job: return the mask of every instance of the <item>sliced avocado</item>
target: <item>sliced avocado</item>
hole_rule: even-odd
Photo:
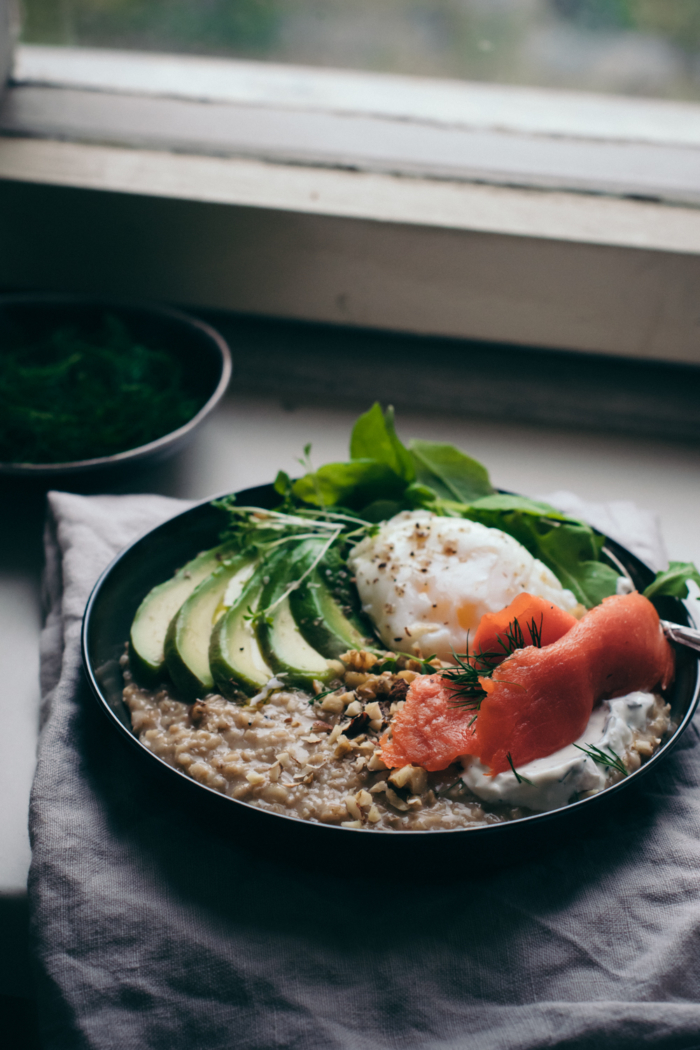
[[[129,651],[130,665],[135,676],[145,684],[153,684],[166,673],[164,643],[170,621],[197,586],[227,559],[236,555],[232,544],[225,544],[201,553],[176,572],[172,578],[152,589],[141,602],[131,626]]]
[[[300,578],[318,554],[319,545],[317,540],[300,545],[293,558],[285,558],[272,574],[261,595],[261,608],[271,610],[268,616],[258,622],[257,633],[263,653],[276,674],[284,673],[289,684],[310,688],[314,680],[325,682],[337,674],[337,668],[333,667],[323,655],[309,644],[300,631],[291,610],[289,595],[283,597],[291,582]]]
[[[273,674],[261,651],[256,632],[249,615],[259,608],[261,595],[269,578],[270,562],[267,558],[257,568],[243,589],[238,599],[220,618],[212,630],[209,648],[209,664],[215,687],[226,697],[242,704],[262,689]]]
[[[168,671],[182,698],[192,700],[203,696],[212,690],[214,683],[209,664],[209,649],[211,634],[216,621],[224,613],[225,607],[234,605],[255,570],[256,560],[250,553],[228,560],[200,583],[171,620],[165,639],[165,659]]]
[[[372,625],[362,612],[359,596],[352,580],[352,574],[337,547],[332,547],[324,556],[319,564],[290,597],[290,605],[295,619],[306,640],[323,655],[331,659],[336,658],[348,649],[361,648],[376,648],[379,644],[373,633]]]
[[[376,647],[378,643],[372,635],[369,624],[365,625],[348,604],[343,605],[336,599],[320,571],[314,570],[291,595],[289,601],[292,614],[301,633],[307,642],[324,656],[330,659],[337,658],[347,650]]]

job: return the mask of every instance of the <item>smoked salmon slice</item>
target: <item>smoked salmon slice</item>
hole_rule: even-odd
[[[381,740],[381,758],[388,768],[401,767],[410,764],[419,765],[429,771],[445,769],[461,755],[469,753],[474,736],[474,711],[454,705],[454,692],[442,676],[438,674],[419,676],[410,685],[404,707],[394,718],[391,724],[391,741],[387,733]]]
[[[508,640],[513,632],[513,624],[521,632],[525,645],[547,646],[556,641],[579,622],[574,616],[542,597],[523,592],[516,597],[510,605],[498,612],[483,614],[473,639],[470,639],[469,648],[474,657],[486,658],[492,667],[501,662],[508,654]]]
[[[589,612],[556,641],[542,648],[531,646],[518,650],[504,660],[492,676],[479,679],[486,693],[474,722],[474,711],[459,706],[454,687],[440,675],[423,676],[411,683],[404,708],[394,717],[390,734],[382,739],[382,759],[389,768],[414,763],[431,771],[443,769],[463,754],[474,754],[495,774],[510,769],[508,754],[516,767],[549,754],[575,741],[583,732],[596,702],[638,690],[647,691],[657,686],[664,688],[673,680],[674,654],[661,629],[658,615],[650,601],[638,593],[608,598]]]

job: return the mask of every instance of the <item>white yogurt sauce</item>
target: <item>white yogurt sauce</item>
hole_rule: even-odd
[[[485,801],[506,803],[542,812],[565,807],[577,793],[602,790],[606,785],[610,769],[598,764],[571,744],[546,757],[538,759],[517,768],[518,775],[532,783],[519,782],[513,772],[507,771],[490,778],[488,768],[472,756],[465,756],[461,759],[464,769],[462,780],[472,792]],[[611,749],[621,757],[632,742],[635,730],[641,730],[648,724],[655,699],[652,693],[633,692],[625,696],[604,702],[595,708],[584,732],[575,743],[581,746],[593,745],[602,749]]]

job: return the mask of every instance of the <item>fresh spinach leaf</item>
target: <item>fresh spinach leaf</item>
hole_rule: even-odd
[[[523,513],[554,520],[565,521],[577,520],[569,517],[545,502],[533,500],[527,497],[506,493],[494,493],[491,495],[485,496],[473,502],[470,506],[479,511],[497,511],[502,512],[519,511]]]
[[[488,472],[481,464],[450,444],[419,440],[414,440],[408,445],[415,464],[416,479],[419,484],[428,486],[441,498],[469,503],[494,492]]]
[[[379,403],[375,402],[371,409],[359,417],[353,429],[350,444],[350,455],[352,460],[372,460],[386,465],[400,478],[409,483],[415,479],[415,469],[413,457],[397,437],[394,424],[394,409],[389,405],[384,413]]]
[[[677,562],[673,561],[669,563],[669,568],[656,574],[655,580],[642,593],[648,598],[668,596],[684,599],[688,597],[687,581],[691,580],[700,586],[700,573],[693,563]]]
[[[308,474],[294,483],[292,490],[294,496],[302,501],[318,506],[331,506],[340,505],[358,511],[377,500],[392,500],[401,501],[406,482],[384,463],[369,459],[358,459],[347,463],[336,463],[326,464],[313,473]]]
[[[377,402],[355,423],[350,444],[351,462],[328,464],[291,484],[293,499],[317,506],[343,506],[374,523],[391,517],[402,509],[423,507],[441,515],[462,516],[504,531],[516,539],[553,571],[564,587],[569,588],[582,604],[591,607],[616,591],[617,573],[599,559],[604,540],[589,525],[559,512],[548,504],[519,496],[495,493],[485,467],[449,444],[415,440],[407,450],[395,434],[393,409],[389,408],[384,413]],[[276,490],[283,496],[289,493],[287,478],[279,476]]]
[[[292,489],[292,482],[288,474],[284,471],[280,470],[277,475],[273,486],[276,492],[285,498],[288,498]]]
[[[393,517],[401,511],[405,509],[405,505],[404,501],[386,499],[380,498],[361,508],[358,515],[365,521],[376,523],[388,520]]]

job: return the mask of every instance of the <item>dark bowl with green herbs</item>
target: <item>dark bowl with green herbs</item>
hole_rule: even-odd
[[[217,544],[227,523],[226,499],[202,502],[152,530],[122,551],[97,581],[85,611],[82,634],[83,664],[92,694],[114,729],[135,752],[142,771],[153,773],[152,790],[162,800],[201,821],[209,818],[217,834],[226,831],[274,860],[291,855],[301,863],[332,870],[369,865],[368,870],[396,872],[396,878],[460,876],[466,872],[507,865],[527,857],[545,855],[557,844],[600,829],[600,820],[609,812],[618,816],[627,801],[631,813],[640,801],[634,789],[653,780],[652,775],[672,751],[688,728],[698,704],[700,683],[697,654],[688,649],[678,648],[676,676],[666,698],[672,708],[672,727],[656,752],[639,769],[599,793],[557,809],[470,829],[403,831],[370,831],[314,822],[272,812],[214,790],[166,762],[146,746],[134,732],[122,692],[124,683],[120,660],[136,609],[152,587],[167,579],[195,553]],[[641,592],[654,582],[654,573],[623,546],[596,533],[603,543],[600,565],[626,577]],[[279,493],[271,484],[236,493],[236,505],[273,508],[279,505]],[[679,597],[654,598],[661,615],[683,625],[693,625],[687,610]]]
[[[209,325],[169,308],[54,295],[0,295],[0,474],[29,477],[47,477],[112,468],[128,463],[165,458],[186,443],[225,393],[231,374],[231,355],[225,340]]]

